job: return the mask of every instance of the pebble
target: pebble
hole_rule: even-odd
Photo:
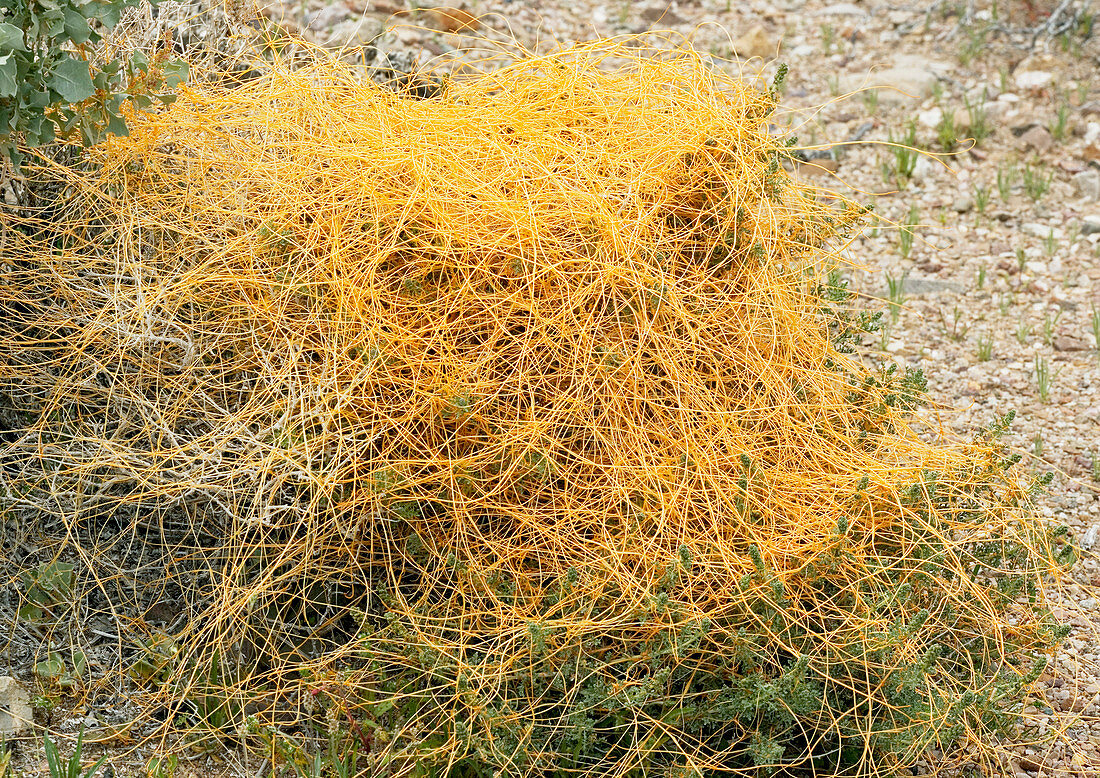
[[[946,70],[944,65],[925,58],[908,55],[896,56],[893,67],[873,72],[848,73],[839,79],[838,84],[841,92],[852,92],[862,89],[877,89],[879,101],[894,104],[909,104],[915,99],[922,99],[930,96],[937,81],[937,73]]]
[[[935,128],[939,126],[943,119],[943,111],[940,107],[936,106],[926,110],[919,112],[917,118],[918,122],[923,126],[930,128]]]
[[[1100,171],[1090,170],[1075,174],[1072,180],[1077,196],[1086,202],[1100,202]]]
[[[777,53],[777,47],[762,25],[756,25],[742,36],[733,42],[732,47],[733,53],[740,58],[745,59],[759,58],[764,59],[774,58]]]
[[[969,194],[964,194],[955,198],[952,204],[952,209],[958,213],[966,213],[973,209],[974,205],[974,200]]]
[[[1045,240],[1052,236],[1056,240],[1061,240],[1064,236],[1064,231],[1060,228],[1045,224],[1034,222],[1025,222],[1020,227],[1020,231],[1028,235]]]
[[[1026,149],[1030,148],[1040,153],[1044,153],[1050,150],[1054,144],[1053,138],[1049,130],[1041,126],[1033,126],[1020,135],[1020,143]]]
[[[8,676],[0,676],[0,736],[5,737],[23,734],[33,728],[33,711],[30,705],[29,695],[15,678]]]
[[[868,13],[866,9],[857,5],[850,3],[837,3],[825,7],[812,13],[815,16],[842,16],[865,17]]]
[[[1025,71],[1016,73],[1013,79],[1019,88],[1026,91],[1046,87],[1052,82],[1054,77],[1053,73],[1045,71]]]
[[[1081,138],[1086,145],[1091,145],[1100,139],[1100,122],[1090,121],[1086,123],[1086,126]]]

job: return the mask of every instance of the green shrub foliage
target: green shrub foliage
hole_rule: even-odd
[[[79,138],[86,146],[96,143],[107,133],[126,134],[123,106],[128,99],[136,109],[150,106],[154,98],[168,103],[173,96],[156,92],[172,88],[187,76],[186,62],[158,55],[152,63],[147,55],[137,52],[125,62],[119,59],[97,61],[97,44],[101,44],[105,32],[116,26],[126,8],[136,6],[139,0],[3,0],[0,4],[0,153],[18,165],[23,157],[19,146],[36,147],[51,143],[59,136]]]

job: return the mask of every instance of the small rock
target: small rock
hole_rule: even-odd
[[[325,7],[318,11],[306,14],[304,20],[306,29],[315,32],[325,31],[337,24],[348,20],[352,14],[351,8],[342,3],[337,3],[330,6]]]
[[[1090,347],[1084,342],[1070,336],[1058,336],[1053,341],[1054,350],[1065,352],[1074,352],[1090,350]]]
[[[18,683],[15,679],[9,676],[0,676],[0,735],[6,736],[17,735],[29,730],[33,723],[33,711],[29,703],[29,697],[27,693]]]
[[[1100,139],[1100,122],[1091,121],[1086,124],[1086,128],[1083,136],[1083,140],[1086,145],[1091,145]]]
[[[904,55],[896,58],[892,67],[877,72],[848,74],[841,77],[838,85],[842,93],[853,92],[863,89],[878,89],[878,99],[882,102],[897,104],[909,103],[914,97],[923,99],[931,95],[937,79],[937,73],[946,69],[943,64],[917,56]]]
[[[854,16],[863,17],[868,16],[867,10],[859,6],[852,3],[837,3],[818,10],[813,13],[814,16]]]
[[[383,23],[378,20],[369,18],[365,19],[350,19],[336,24],[326,33],[316,30],[312,30],[314,40],[326,48],[337,48],[363,46],[376,39],[383,30]]]
[[[745,34],[732,43],[733,53],[741,59],[750,59],[757,58],[766,59],[774,57],[777,53],[776,47],[762,25],[756,25]]]
[[[1020,137],[1020,142],[1026,148],[1032,148],[1040,153],[1044,153],[1053,147],[1053,139],[1049,131],[1045,127],[1035,126],[1025,132]]]
[[[958,213],[965,213],[970,211],[974,206],[974,199],[970,196],[965,194],[955,198],[952,204],[952,209]]]
[[[1082,199],[1087,202],[1100,202],[1100,171],[1090,170],[1073,175],[1073,182],[1078,195]]]
[[[1044,764],[1042,759],[1038,755],[1018,754],[1017,759],[1020,766],[1024,771],[1036,773],[1043,769]]]
[[[423,39],[423,35],[419,29],[412,27],[407,27],[403,26],[396,29],[395,33],[398,41],[402,46],[409,47],[415,47],[421,44]]]
[[[1064,231],[1060,228],[1040,223],[1028,222],[1024,222],[1020,228],[1021,232],[1040,239],[1047,239],[1052,236],[1056,241],[1064,237]]]
[[[363,13],[364,11],[379,14],[395,14],[404,8],[404,3],[397,0],[351,0],[348,4],[351,9],[357,14]]]
[[[837,160],[827,157],[805,162],[799,164],[798,172],[804,176],[818,176],[836,172],[839,166]]]
[[[670,2],[659,2],[645,6],[638,11],[638,18],[648,26],[658,24],[666,28],[684,24],[686,20],[674,12]]]
[[[941,165],[924,155],[921,155],[914,164],[911,176],[912,181],[919,184],[923,184],[936,172],[941,168]]]
[[[1009,125],[1012,134],[1016,137],[1021,137],[1023,134],[1036,127],[1042,126],[1040,122],[1032,115],[1024,115],[1022,116],[1014,116]]]
[[[1088,235],[1100,233],[1100,217],[1085,217],[1082,221],[1080,227],[1080,233],[1083,235]]]
[[[1031,71],[1017,72],[1014,77],[1014,81],[1019,88],[1023,90],[1040,89],[1049,85],[1053,80],[1053,73],[1046,71],[1040,71]]]
[[[919,123],[924,126],[930,128],[935,128],[939,126],[943,119],[943,110],[937,106],[925,111],[919,112],[917,118]]]
[[[426,19],[431,26],[448,33],[464,32],[477,30],[480,25],[478,18],[469,12],[460,8],[438,7],[427,11]]]

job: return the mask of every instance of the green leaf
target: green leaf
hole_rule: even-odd
[[[8,158],[16,172],[20,171],[23,158],[22,153],[13,144],[2,144],[0,147],[0,153]]]
[[[17,612],[17,617],[22,620],[36,622],[40,621],[44,615],[42,608],[36,605],[28,604],[19,608]]]
[[[0,97],[14,97],[18,90],[17,77],[17,64],[12,53],[8,53],[0,56]]]
[[[189,70],[188,64],[185,60],[176,58],[168,61],[164,64],[163,69],[165,84],[170,90],[187,80]]]
[[[56,65],[48,85],[59,94],[63,100],[72,103],[81,102],[94,94],[95,90],[91,77],[88,63],[82,60],[69,58]]]
[[[130,2],[96,2],[87,4],[86,9],[90,17],[95,18],[107,29],[113,28],[119,21],[122,13],[127,6],[135,4]]]
[[[13,51],[20,51],[24,52],[28,51],[24,42],[24,32],[19,28],[9,23],[0,23],[0,50]]]
[[[59,654],[51,651],[47,659],[36,663],[33,667],[33,672],[35,676],[44,681],[51,682],[56,682],[66,671],[65,665]]]
[[[72,675],[77,678],[79,678],[83,676],[87,669],[88,664],[86,655],[80,651],[74,651],[72,655],[73,665]]]
[[[68,7],[64,9],[64,28],[66,36],[75,44],[81,44],[87,42],[92,36],[92,31],[87,21],[84,16],[74,9]]]
[[[53,121],[48,120],[43,122],[39,131],[39,146],[53,142],[56,138],[56,128]]]
[[[134,52],[130,57],[129,66],[131,73],[139,69],[143,73],[148,73],[149,65],[148,56],[139,50]]]
[[[112,112],[108,112],[108,119],[106,127],[107,132],[119,136],[128,136],[129,134],[127,125],[123,117],[116,113]]]

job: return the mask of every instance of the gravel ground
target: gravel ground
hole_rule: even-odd
[[[1057,473],[1040,509],[1053,520],[1067,525],[1085,548],[1100,547],[1100,235],[1100,34],[1082,35],[1090,0],[1023,3],[827,3],[820,0],[645,2],[619,0],[475,0],[452,10],[415,10],[400,0],[310,1],[268,5],[266,17],[329,48],[371,42],[387,52],[417,52],[422,64],[489,41],[541,51],[570,42],[663,29],[676,30],[719,65],[770,79],[780,61],[791,67],[782,106],[793,130],[809,149],[798,172],[874,206],[882,220],[856,237],[848,248],[853,286],[874,305],[891,307],[890,324],[868,347],[883,350],[899,363],[923,367],[939,410],[928,419],[942,433],[967,437],[1013,408],[1018,414],[1007,441],[1026,457],[1022,466]],[[1074,626],[1062,652],[1039,681],[1040,696],[1025,711],[1025,735],[1017,742],[998,744],[991,755],[998,769],[1013,778],[1091,776],[1100,773],[1100,641],[1096,624],[1100,564],[1090,557],[1076,565],[1071,579],[1050,588],[1057,616]],[[182,764],[176,775],[254,775],[262,767],[229,755]],[[959,137],[952,156],[908,158],[877,142],[904,138],[938,152]],[[139,775],[135,754],[113,760],[118,775]],[[25,774],[34,775],[42,756],[24,748]],[[915,775],[947,774],[926,764]]]

